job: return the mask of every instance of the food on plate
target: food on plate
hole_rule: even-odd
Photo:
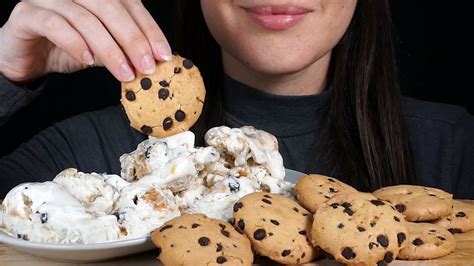
[[[453,235],[448,231],[440,226],[428,223],[407,223],[408,232],[408,236],[405,247],[401,249],[401,250],[397,257],[398,259],[411,260],[433,259],[445,256],[454,251],[456,246],[456,242]]]
[[[438,225],[446,229],[452,233],[452,234],[468,232],[474,229],[474,208],[473,204],[469,204],[458,200],[453,200],[453,209],[451,215],[440,219],[433,222],[433,223]]]
[[[37,242],[66,243],[93,243],[146,236],[153,230],[169,220],[186,213],[202,213],[214,218],[226,221],[232,218],[232,209],[235,202],[245,195],[258,191],[264,191],[292,196],[293,184],[284,180],[283,162],[279,153],[276,138],[270,134],[252,127],[233,129],[224,127],[210,129],[206,137],[209,147],[194,147],[194,133],[187,131],[165,138],[150,137],[138,145],[136,150],[121,156],[121,176],[91,173],[82,173],[75,169],[67,169],[57,175],[53,182],[24,184],[13,189],[7,196],[4,202],[2,228],[13,236]],[[47,213],[54,216],[51,223],[41,223],[38,214]],[[93,233],[101,228],[103,232]],[[35,205],[27,206],[32,201]]]
[[[151,236],[153,243],[157,246],[158,256],[159,260],[165,265],[244,265],[242,266],[252,265],[253,259],[253,255],[249,240],[244,236],[236,231],[231,224],[218,220],[207,217],[201,214],[187,214],[169,221],[159,228],[154,231]]]
[[[337,195],[320,206],[315,213],[311,233],[313,245],[319,247],[327,253],[329,257],[334,259],[338,262],[350,265],[382,265],[392,262],[397,256],[399,252],[406,244],[408,233],[403,215],[396,211],[390,203],[379,199],[368,193],[360,193],[356,192]]]
[[[154,74],[150,75],[144,75],[138,72],[135,79],[129,82],[122,83],[122,95],[121,102],[125,109],[132,127],[145,134],[161,138],[171,136],[189,130],[193,124],[197,121],[200,115],[204,104],[205,96],[205,88],[203,80],[198,69],[191,60],[183,58],[178,55],[174,55],[170,61],[158,63]]]
[[[308,210],[314,213],[319,206],[336,195],[347,193],[357,192],[357,190],[350,186],[334,178],[321,175],[313,174],[311,175],[303,176],[299,178],[294,188],[294,192],[299,203]]]
[[[393,186],[382,188],[372,193],[379,198],[387,201],[393,204],[398,211],[404,215],[406,220],[415,222],[422,221],[431,221],[451,215],[453,202],[452,197],[453,195],[439,189],[434,188],[410,185],[396,185],[398,186]]]
[[[284,196],[263,192],[257,192],[245,196],[233,205],[234,218],[233,222],[236,229],[246,235],[250,240],[255,251],[260,255],[268,257],[277,262],[287,264],[298,264],[312,261],[318,255],[318,250],[310,245],[310,234],[312,222],[312,215],[296,202]]]

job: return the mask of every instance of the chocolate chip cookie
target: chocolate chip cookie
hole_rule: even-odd
[[[186,131],[196,122],[200,115],[202,110],[205,98],[205,89],[203,80],[198,69],[191,60],[174,55],[171,61],[158,63],[155,74],[149,75],[144,75],[137,73],[136,79],[130,82],[122,83],[122,97],[121,102],[125,109],[132,127],[145,134],[157,137],[165,137]]]
[[[357,190],[350,186],[334,178],[321,175],[314,174],[300,177],[295,186],[294,191],[296,195],[298,202],[304,207],[308,210],[313,213],[315,212],[318,206],[335,196],[339,194],[353,192],[357,192]]]
[[[237,232],[231,224],[210,218],[202,214],[187,214],[169,221],[159,228],[152,232],[151,238],[153,242],[157,247],[159,260],[165,265],[251,265],[253,261],[253,255],[249,240],[243,235]]]
[[[404,215],[407,221],[430,221],[443,218],[452,214],[452,195],[439,189],[419,186],[407,185],[399,185],[397,186],[386,187],[375,191],[373,194],[377,197],[392,203],[398,211]]]
[[[435,221],[434,223],[446,229],[452,233],[452,234],[468,232],[474,229],[474,205],[459,201],[460,200],[453,200],[453,210],[451,215]]]
[[[245,196],[235,203],[233,208],[234,214],[234,222],[236,229],[246,234],[256,252],[277,262],[285,264],[293,264],[306,263],[312,261],[317,255],[317,249],[313,248],[310,243],[310,232],[312,220],[312,215],[297,203],[290,199],[280,195],[262,192],[257,192]]]
[[[410,260],[433,259],[447,255],[455,250],[456,242],[453,235],[451,234],[445,229],[437,225],[426,223],[407,223],[408,233],[407,244],[400,252],[397,257],[399,259]]]
[[[404,220],[403,215],[394,210],[392,205],[385,201],[375,198],[372,194],[355,192],[337,195],[320,206],[315,214],[311,232],[313,245],[318,246],[328,254],[329,258],[333,258],[339,262],[350,265],[383,265],[391,262],[397,257],[399,250],[405,246],[407,237],[406,221]]]

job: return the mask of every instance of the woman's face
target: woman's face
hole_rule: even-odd
[[[357,0],[205,0],[201,0],[202,10],[208,26],[211,32],[225,53],[257,73],[269,75],[278,75],[295,73],[303,70],[325,56],[330,56],[330,52],[342,37],[350,22],[355,9]]]

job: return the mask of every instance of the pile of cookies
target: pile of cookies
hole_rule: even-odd
[[[233,206],[233,218],[226,222],[209,218],[200,214],[185,215],[169,221],[152,233],[152,239],[159,251],[159,259],[166,265],[252,265],[254,255],[266,257],[277,263],[286,264],[301,264],[324,258],[332,259],[347,265],[385,265],[396,259],[409,260],[434,259],[444,256],[454,251],[456,244],[453,234],[465,232],[474,229],[474,208],[468,204],[452,199],[452,195],[439,189],[415,186],[403,185],[383,188],[371,193],[363,193],[334,178],[318,175],[309,175],[300,178],[294,189],[297,202],[284,196],[263,192],[256,192],[243,197]]]

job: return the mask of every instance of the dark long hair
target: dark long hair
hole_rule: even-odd
[[[373,190],[383,186],[405,183],[413,183],[415,178],[408,137],[403,118],[392,27],[388,0],[359,0],[349,28],[333,51],[328,79],[329,85],[334,91],[330,106],[325,115],[325,123],[319,153],[325,155],[314,160],[323,165],[325,173],[339,177],[350,184],[363,190]],[[220,48],[209,32],[201,12],[200,1],[194,0],[177,0],[176,5],[176,41],[175,46],[178,52],[194,60],[200,69],[206,84],[207,98],[202,117],[195,126],[194,130],[201,145],[204,132],[211,127],[223,124],[223,100],[222,96],[223,72]]]

